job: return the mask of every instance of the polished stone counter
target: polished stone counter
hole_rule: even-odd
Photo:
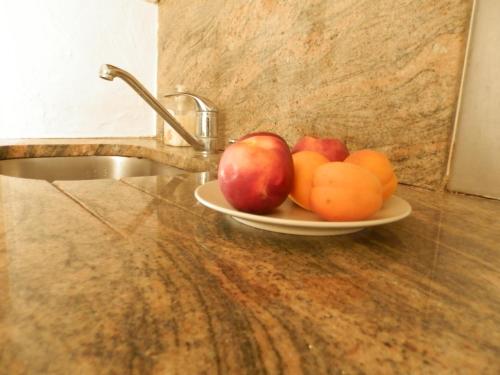
[[[121,181],[109,180],[50,182],[0,177],[0,374],[309,374],[364,373],[439,374],[443,373],[498,374],[500,370],[500,203],[492,200],[427,191],[401,186],[397,192],[414,206],[412,215],[402,221],[339,237],[304,237],[272,233],[250,228],[197,204],[192,193],[204,176],[195,172],[170,176],[130,178]]]
[[[47,157],[82,156],[114,156],[143,157],[190,171],[198,172],[217,169],[220,153],[204,157],[199,152],[195,152],[192,147],[174,147],[165,145],[154,138],[69,138],[67,139],[0,139],[0,160],[18,158]]]

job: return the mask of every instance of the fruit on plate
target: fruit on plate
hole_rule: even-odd
[[[284,202],[291,190],[293,179],[293,163],[291,153],[285,140],[276,134],[268,132],[260,132],[246,135],[226,149],[220,159],[218,171],[218,181],[220,189],[225,198],[235,209],[246,212],[260,214],[269,213]]]
[[[398,181],[394,173],[393,167],[386,155],[378,151],[367,149],[352,152],[345,160],[346,163],[350,163],[358,165],[367,169],[379,178],[382,185],[383,195],[384,200],[387,200],[396,190]]]
[[[350,154],[346,146],[341,140],[333,138],[317,138],[310,136],[305,136],[300,139],[292,149],[292,153],[308,150],[309,151],[315,151],[321,153],[331,161],[343,161]]]
[[[329,162],[328,158],[319,152],[311,151],[298,151],[292,155],[294,170],[294,176],[292,188],[289,196],[291,200],[303,208],[311,211],[310,202],[310,193],[311,193],[314,171],[321,165]]]
[[[312,210],[325,220],[332,221],[354,221],[367,219],[379,210],[383,203],[381,183],[375,175],[363,167],[354,164],[342,162],[331,162],[321,165],[315,169],[310,197],[310,202]]]

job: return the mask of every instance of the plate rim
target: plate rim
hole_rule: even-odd
[[[400,201],[407,206],[405,211],[399,215],[378,219],[372,219],[357,221],[314,221],[278,218],[265,215],[259,215],[226,208],[213,203],[200,196],[200,191],[208,188],[212,185],[217,185],[217,189],[221,190],[218,185],[218,180],[212,180],[201,185],[196,188],[194,194],[196,198],[201,204],[218,212],[231,216],[239,217],[247,220],[272,224],[277,224],[281,225],[298,227],[331,228],[341,228],[368,227],[386,224],[401,220],[411,214],[412,208],[410,204],[404,199],[398,196],[394,195],[390,199],[395,199]]]

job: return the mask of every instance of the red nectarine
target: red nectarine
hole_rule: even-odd
[[[348,150],[344,143],[341,140],[333,138],[316,138],[309,136],[305,136],[300,139],[292,149],[292,154],[301,151],[313,151],[318,152],[322,154],[326,157],[332,162],[337,161],[343,161],[349,154]]]
[[[225,150],[219,162],[218,176],[219,186],[226,200],[235,208],[241,211],[260,214],[268,213],[283,203],[291,191],[293,180],[293,162],[288,145],[281,137],[273,133],[262,132],[249,134],[241,138]]]

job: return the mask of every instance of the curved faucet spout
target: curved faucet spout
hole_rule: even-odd
[[[101,78],[112,81],[116,75],[114,73],[114,69],[116,69],[114,66],[106,64],[102,64],[100,68],[99,75]]]
[[[111,81],[116,77],[120,78],[124,81],[138,94],[155,110],[158,115],[162,118],[188,143],[197,151],[204,151],[205,149],[204,145],[195,138],[188,132],[182,126],[161,104],[134,76],[122,69],[109,64],[103,64],[100,69],[99,76],[104,79]]]

